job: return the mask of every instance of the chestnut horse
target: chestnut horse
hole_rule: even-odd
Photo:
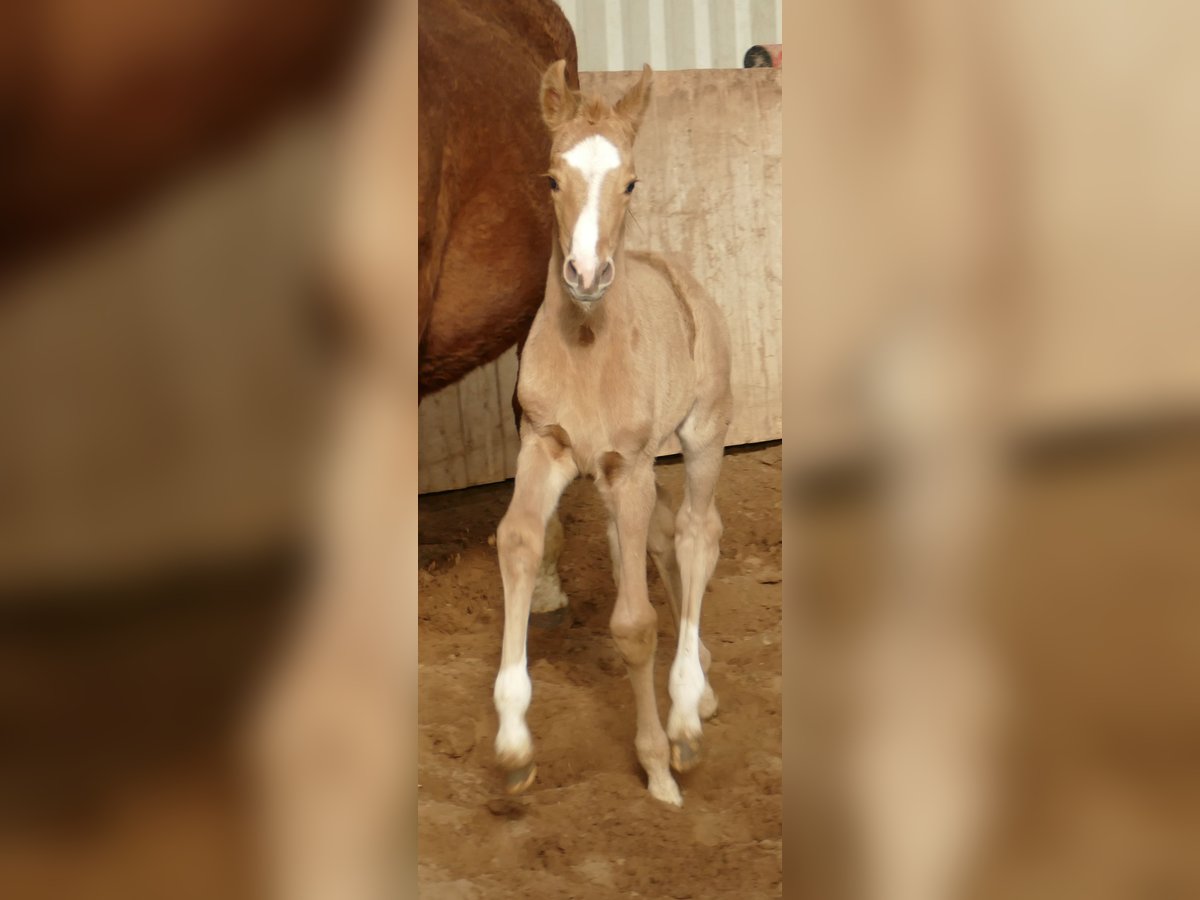
[[[419,4],[419,284],[418,305],[420,397],[447,386],[524,339],[542,299],[554,217],[539,169],[551,149],[536,99],[541,75],[554,60],[566,58],[569,83],[578,88],[577,58],[573,30],[554,0],[452,0]]]
[[[419,9],[419,204],[418,263],[419,398],[458,381],[470,371],[493,360],[514,344],[520,348],[543,299],[555,215],[545,190],[542,168],[551,151],[537,98],[542,74],[554,60],[565,60],[565,81],[578,90],[577,53],[573,29],[554,0],[454,0],[442,3],[422,3]],[[544,555],[533,598],[534,613],[558,613],[568,605],[556,571],[563,529],[556,513],[548,522]],[[513,405],[519,427],[520,409],[514,392]]]

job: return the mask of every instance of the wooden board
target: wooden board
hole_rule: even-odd
[[[632,210],[637,221],[626,233],[629,248],[680,253],[725,310],[732,340],[735,411],[727,443],[732,446],[782,437],[782,72],[750,69],[656,72],[654,97],[636,147],[640,184]],[[516,376],[515,356],[511,350],[498,362],[478,369],[462,381],[426,399],[420,411],[420,491],[431,492],[499,481],[514,475],[517,444],[510,403]],[[582,87],[614,100],[637,76],[632,72],[581,72]],[[662,452],[679,452],[674,440]]]

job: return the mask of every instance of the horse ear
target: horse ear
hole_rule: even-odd
[[[553,132],[574,117],[578,104],[578,96],[567,85],[565,76],[566,60],[560,59],[549,66],[543,75],[540,96],[542,114],[548,128]]]
[[[653,73],[649,64],[644,64],[640,79],[615,105],[614,111],[629,123],[635,135],[638,131],[642,122],[650,97]]]

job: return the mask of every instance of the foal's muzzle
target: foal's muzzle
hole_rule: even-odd
[[[563,279],[572,295],[578,300],[588,302],[600,299],[615,279],[615,265],[611,256],[607,257],[597,273],[594,261],[586,262],[579,260],[574,256],[569,256],[565,262],[563,268]]]

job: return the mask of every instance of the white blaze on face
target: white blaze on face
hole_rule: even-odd
[[[585,203],[574,227],[572,238],[571,255],[585,285],[589,285],[593,282],[599,262],[597,256],[600,192],[605,176],[620,165],[620,154],[615,145],[600,135],[593,135],[581,141],[562,155],[564,160],[583,175],[587,186],[587,193]]]

